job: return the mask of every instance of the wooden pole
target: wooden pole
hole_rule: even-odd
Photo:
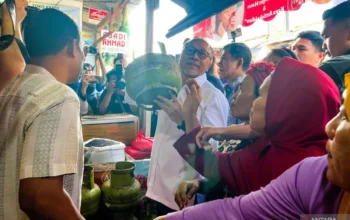
[[[153,44],[154,24],[154,11],[158,8],[158,4],[159,4],[158,0],[146,0],[146,49],[145,53],[152,53],[153,51]],[[151,117],[152,115],[150,111],[147,111],[143,110],[142,114],[139,114],[143,117],[141,119],[142,123],[142,127],[144,131],[144,136],[149,137],[151,133]]]

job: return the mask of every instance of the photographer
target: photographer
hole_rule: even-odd
[[[99,83],[99,79],[94,75],[92,71],[93,67],[88,63],[84,63],[83,68],[82,78],[78,92],[78,94],[80,101],[80,115],[88,115],[99,114],[99,103],[100,93],[96,90],[97,86]]]
[[[130,106],[125,103],[125,83],[123,75],[124,70],[123,69],[123,65],[122,63],[123,59],[121,58],[115,62],[116,65],[114,69],[107,73],[106,77],[107,79],[107,86],[103,92],[101,96],[101,101],[99,107],[99,114],[110,114],[131,113]]]
[[[28,5],[28,0],[16,0],[16,21],[14,21],[16,27],[15,32],[15,36],[16,40],[12,42],[12,43],[8,48],[4,50],[0,50],[0,64],[1,68],[0,81],[0,91],[6,86],[8,82],[15,78],[19,73],[23,72],[26,64],[21,51],[21,47],[24,48],[22,41],[21,30],[21,24],[27,14],[25,9]],[[7,39],[13,35],[13,30],[12,21],[5,2],[3,4],[0,13],[2,13],[2,20],[0,26],[0,32],[1,40]]]

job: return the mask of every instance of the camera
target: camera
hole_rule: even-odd
[[[125,88],[125,82],[123,74],[124,75],[123,65],[121,64],[116,64],[115,66],[115,70],[117,78],[116,87],[121,90],[124,90]]]
[[[116,87],[120,90],[124,90],[126,86],[125,80],[126,79],[123,78],[119,79],[116,83]]]
[[[90,46],[89,49],[89,53],[93,54],[97,54],[98,52],[97,48],[94,46]]]

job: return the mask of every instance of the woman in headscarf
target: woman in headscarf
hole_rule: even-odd
[[[273,63],[263,62],[257,62],[250,65],[250,68],[246,71],[246,75],[241,82],[240,89],[232,101],[230,110],[233,117],[245,122],[245,124],[249,124],[250,116],[250,111],[252,107],[254,100],[259,97],[259,89],[264,80],[275,70]],[[218,149],[219,152],[231,152],[236,151],[242,149],[249,144],[252,143],[253,139],[237,140],[232,139],[230,140],[226,140],[222,143]]]
[[[232,195],[236,196],[249,193],[266,185],[296,163],[307,157],[324,155],[327,138],[324,128],[328,121],[337,114],[340,104],[339,93],[333,81],[319,69],[285,57],[280,63],[273,74],[266,78],[260,89],[260,97],[254,101],[250,117],[250,127],[263,135],[252,144],[240,151],[229,153],[214,153],[202,149],[195,145],[195,137],[201,128],[191,115],[196,111],[196,99],[186,102],[192,104],[190,112],[185,105],[186,119],[186,129],[188,133],[179,139],[174,146],[182,157],[201,174],[210,180],[221,181],[226,184]],[[195,95],[188,94],[189,99]]]
[[[339,114],[332,119],[326,126],[326,132],[329,139],[326,146],[328,155],[317,157],[307,158],[289,169],[276,179],[264,188],[244,196],[238,197],[233,199],[219,200],[189,208],[182,211],[158,218],[157,220],[183,220],[192,219],[208,220],[215,219],[221,220],[242,219],[310,219],[307,214],[318,214],[325,218],[329,216],[324,214],[334,214],[330,216],[333,220],[337,218],[336,214],[341,215],[350,213],[350,163],[348,162],[350,155],[350,122],[349,118],[350,114],[350,72],[345,76],[346,88],[344,106],[341,107]]]

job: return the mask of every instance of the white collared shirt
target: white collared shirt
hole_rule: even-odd
[[[176,191],[180,183],[185,180],[192,180],[200,177],[199,173],[192,168],[178,153],[172,145],[185,133],[178,129],[176,123],[171,120],[165,112],[161,110],[158,114],[158,121],[151,157],[148,180],[148,188],[146,196],[163,204],[174,210],[178,210],[178,207],[174,200]],[[197,118],[202,126],[210,126],[217,127],[226,126],[229,110],[228,102],[225,96],[208,81],[205,73],[195,79],[201,88],[202,94],[202,100],[197,113]],[[181,89],[178,96],[181,102],[184,102],[186,98],[185,85]]]

